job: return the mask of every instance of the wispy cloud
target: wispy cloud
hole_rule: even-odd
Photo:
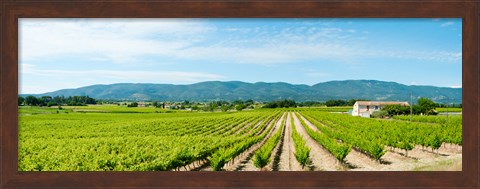
[[[29,74],[46,76],[55,77],[84,77],[90,75],[94,75],[101,78],[109,78],[132,81],[138,80],[140,81],[149,80],[153,80],[159,82],[165,81],[171,83],[179,83],[201,81],[213,80],[217,80],[225,78],[224,76],[216,74],[197,72],[166,71],[126,71],[104,70],[66,70],[44,69],[37,69],[35,66],[27,64],[22,64],[21,69],[22,73]]]
[[[454,24],[454,22],[450,21],[443,23],[439,26],[443,27],[446,27]]]
[[[461,52],[453,52],[430,50],[418,51],[399,49],[392,49],[388,50],[375,48],[366,48],[361,44],[362,36],[367,34],[361,34],[361,37],[352,37],[351,34],[357,31],[350,29],[346,30],[339,28],[325,28],[317,29],[310,35],[305,35],[305,31],[309,31],[309,28],[299,29],[304,31],[298,32],[292,31],[294,29],[288,28],[275,35],[263,36],[258,36],[248,39],[228,41],[228,43],[222,42],[204,46],[194,46],[173,52],[176,57],[194,60],[208,60],[219,61],[227,63],[233,63],[267,65],[295,63],[300,61],[320,59],[341,60],[348,60],[361,58],[382,57],[406,59],[427,60],[446,62],[458,62],[461,58]]]
[[[228,28],[224,30],[234,32],[225,39],[216,39],[210,37],[206,44],[202,43],[208,36],[213,34],[218,28],[210,25],[206,22],[190,21],[175,19],[169,19],[157,21],[148,19],[139,21],[123,20],[93,20],[83,19],[77,20],[65,19],[21,19],[20,30],[21,52],[21,62],[27,62],[31,60],[48,59],[57,56],[83,56],[95,61],[110,61],[114,63],[142,63],[144,56],[155,56],[194,60],[210,60],[234,63],[244,63],[266,65],[287,63],[301,60],[308,56],[332,54],[340,49],[332,49],[333,43],[338,44],[338,40],[343,40],[349,38],[349,34],[356,31],[352,29],[346,30],[333,27],[286,27],[276,33],[276,29],[259,27],[247,28]],[[331,51],[324,48],[317,49],[317,53],[300,53],[293,48],[309,49],[320,46],[329,47]],[[305,37],[304,32],[308,30],[311,34]],[[245,38],[244,34],[248,34],[249,38]]]
[[[26,63],[30,60],[48,59],[55,56],[83,56],[95,61],[110,61],[114,63],[144,63],[144,56],[150,56],[183,60],[202,60],[229,63],[268,65],[291,63],[305,60],[321,58],[328,59],[348,59],[362,57],[384,57],[444,61],[457,61],[462,55],[457,52],[439,52],[433,51],[420,53],[416,52],[407,52],[403,49],[386,51],[382,49],[365,49],[360,41],[370,32],[366,31],[356,34],[357,30],[350,28],[332,27],[330,23],[320,27],[307,25],[300,27],[286,27],[280,30],[269,27],[229,27],[222,29],[232,33],[221,38],[214,38],[215,32],[220,29],[201,20],[164,19],[159,20],[111,20],[107,19],[94,21],[86,19],[76,20],[46,19],[20,19],[26,24],[20,24],[21,61]],[[454,22],[447,22],[441,25],[449,26]]]
[[[387,50],[367,49],[363,49],[356,52],[365,55],[363,56],[380,57],[396,58],[405,59],[427,60],[429,61],[450,62],[461,63],[462,56],[462,52],[453,52],[433,50],[416,51],[410,50]]]
[[[50,58],[54,56],[68,55],[72,56],[85,55],[93,56],[100,59],[103,58],[119,63],[126,62],[132,62],[138,58],[145,55],[167,55],[179,49],[185,48],[196,42],[204,40],[200,34],[214,30],[216,29],[202,22],[190,22],[179,19],[168,19],[156,20],[146,19],[134,20],[124,19],[120,20],[110,19],[98,19],[94,20],[83,19],[79,20],[65,19],[20,19],[20,38],[22,61],[26,61],[34,59]]]

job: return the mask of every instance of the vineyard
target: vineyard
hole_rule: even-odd
[[[261,171],[272,170],[276,171],[373,170],[423,170],[423,167],[434,166],[440,163],[461,161],[462,129],[462,116],[414,116],[411,123],[409,116],[395,116],[391,119],[375,119],[356,117],[347,114],[335,113],[319,108],[312,108],[255,110],[234,112],[191,112],[181,111],[169,112],[146,108],[128,109],[97,106],[93,107],[71,107],[63,110],[19,109],[19,171]]]

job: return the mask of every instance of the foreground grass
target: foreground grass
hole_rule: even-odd
[[[436,164],[421,166],[417,167],[412,170],[415,171],[462,171],[462,160],[461,158],[459,159],[452,159],[436,162],[434,163]]]

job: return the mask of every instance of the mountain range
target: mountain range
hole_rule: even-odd
[[[276,82],[272,83],[262,82],[250,83],[238,81],[209,81],[185,85],[163,84],[131,83],[123,83],[104,85],[94,85],[72,89],[66,89],[35,95],[36,96],[89,96],[93,98],[100,99],[130,100],[145,101],[151,100],[168,101],[181,101],[185,100],[196,101],[227,100],[226,101],[251,99],[257,101],[270,101],[282,99],[292,99],[298,101],[324,101],[334,99],[362,99],[386,101],[410,101],[410,93],[414,99],[421,97],[429,98],[436,102],[443,103],[447,102],[452,103],[461,103],[462,97],[462,88],[450,88],[444,87],[405,85],[394,82],[389,82],[373,80],[345,80],[343,81],[331,81],[319,83],[312,86],[300,84],[292,84],[281,82]]]

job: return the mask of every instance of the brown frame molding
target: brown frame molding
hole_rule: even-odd
[[[408,0],[392,1],[383,0],[317,1],[230,1],[226,0],[216,1],[192,1],[102,0],[97,1],[89,0],[0,0],[0,40],[1,44],[0,71],[0,134],[1,138],[0,163],[0,188],[72,187],[79,188],[93,187],[102,188],[135,187],[139,188],[150,187],[327,187],[387,187],[480,188],[479,160],[480,138],[479,110],[480,36],[479,26],[480,20],[480,2],[475,0],[417,1]],[[52,17],[115,18],[144,18],[167,17],[187,18],[204,17],[218,18],[243,17],[247,18],[268,17],[332,17],[345,18],[349,17],[370,18],[386,17],[393,18],[437,18],[450,17],[463,19],[463,53],[462,61],[463,109],[464,113],[463,126],[463,163],[461,172],[253,172],[18,172],[18,115],[17,110],[18,78],[18,18],[35,18],[37,17],[48,18]]]

